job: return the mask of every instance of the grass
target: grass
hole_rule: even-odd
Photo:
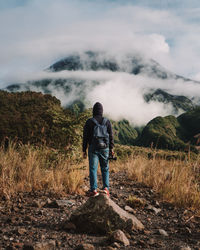
[[[137,181],[146,185],[152,188],[155,192],[159,193],[161,198],[166,201],[170,202],[178,206],[193,209],[197,209],[200,213],[200,159],[192,160],[191,159],[187,160],[182,160],[182,156],[180,159],[176,159],[172,158],[169,160],[164,153],[163,157],[156,157],[157,152],[155,152],[153,157],[149,159],[143,155],[131,155],[127,161],[122,163],[118,162],[114,163],[113,162],[111,167],[114,172],[119,171],[126,170],[129,179]]]
[[[11,143],[9,147],[6,151],[0,147],[0,197],[5,196],[9,198],[12,194],[36,190],[44,190],[70,194],[77,193],[82,194],[85,176],[88,175],[88,164],[87,160],[80,162],[75,161],[75,159],[69,159],[63,152],[59,152],[55,150],[44,147],[40,148],[35,148],[30,145],[17,145]],[[110,162],[110,169],[112,172],[123,171],[127,171],[127,178],[137,181],[151,187],[155,192],[159,193],[161,198],[166,201],[173,203],[178,206],[196,210],[200,212],[200,158],[177,152],[158,151],[145,148],[131,147],[120,147],[116,146],[116,151],[123,156],[115,162]],[[129,199],[131,204],[137,204],[139,201],[130,195]]]
[[[68,159],[63,153],[58,153],[57,151],[46,148],[34,148],[30,145],[26,146],[22,145],[18,146],[15,144],[11,144],[6,152],[1,147],[0,154],[0,196],[4,196],[9,197],[11,195],[20,191],[47,190],[51,190],[62,193],[62,192],[71,193],[82,193],[82,187],[85,175],[85,171],[81,167],[83,166],[77,163],[73,165],[73,161]]]

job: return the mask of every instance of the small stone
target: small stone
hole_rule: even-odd
[[[191,229],[188,227],[186,227],[186,229],[190,235],[192,233]]]
[[[192,249],[188,246],[182,246],[178,249],[181,250],[190,250]]]
[[[117,249],[111,246],[108,246],[104,249],[107,250],[114,250]],[[120,247],[119,245],[118,249]]]
[[[63,229],[68,230],[76,230],[76,226],[72,223],[70,222],[68,222],[62,225],[62,227]]]
[[[154,245],[155,243],[155,239],[151,238],[150,240],[149,238],[148,244],[150,245]]]
[[[85,243],[80,245],[75,249],[78,250],[94,250],[95,249],[93,245],[91,244],[89,244]]]
[[[57,203],[59,207],[66,206],[73,206],[75,203],[75,201],[70,200],[66,200],[62,199],[64,200],[56,200],[56,204]]]
[[[148,205],[146,209],[149,210],[153,211],[153,213],[154,211],[156,215],[157,214],[162,211],[161,210],[160,208],[156,208],[151,205]]]
[[[37,243],[36,244],[34,248],[34,250],[54,250],[56,246],[56,242],[53,240],[51,240],[47,242]]]
[[[132,209],[130,206],[125,206],[125,208],[124,209],[129,212],[132,213],[134,213],[133,207]]]
[[[26,229],[22,228],[18,228],[17,231],[18,235],[22,235],[26,233],[27,232]]]
[[[121,247],[119,243],[115,242],[111,245],[115,248],[113,249],[117,248],[117,249]]]
[[[124,233],[124,232],[120,230],[117,230],[113,232],[110,238],[111,241],[113,242],[117,242],[123,244],[125,246],[129,246],[130,244],[129,240],[128,239]]]
[[[4,240],[8,240],[9,239],[5,234],[3,237]]]
[[[150,235],[151,233],[152,232],[148,230],[144,230],[144,232],[146,235]]]
[[[36,201],[33,201],[32,205],[33,207],[42,208],[46,203],[44,201],[38,200],[34,200]]]
[[[166,237],[168,236],[168,234],[165,230],[161,229],[158,230],[160,234]]]
[[[51,199],[48,198],[46,202],[48,204],[50,204],[52,202]]]
[[[30,216],[25,216],[24,221],[32,221],[34,219]]]
[[[59,206],[57,202],[55,201],[57,200],[51,201],[48,197],[46,204],[45,203],[44,207],[53,208],[59,208]]]
[[[23,250],[34,250],[34,249],[33,245],[24,244],[26,245],[23,246]]]
[[[137,244],[141,246],[142,248],[146,247],[146,244],[144,240],[138,240]]]

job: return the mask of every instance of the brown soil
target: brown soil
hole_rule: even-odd
[[[46,248],[39,249],[50,249],[52,243],[55,249],[76,249],[80,244],[87,243],[92,244],[97,249],[115,249],[116,246],[109,242],[107,235],[97,235],[79,234],[69,225],[69,230],[63,229],[65,224],[71,213],[88,199],[86,196],[76,195],[67,195],[63,196],[46,191],[42,192],[20,193],[9,200],[3,198],[0,202],[0,249],[35,249],[36,242],[48,244]],[[126,234],[130,242],[130,246],[126,247],[121,245],[117,245],[119,249],[196,249],[200,249],[200,218],[192,211],[176,207],[159,199],[158,195],[154,193],[152,189],[142,184],[129,180],[125,172],[110,173],[111,187],[111,199],[115,201],[120,207],[124,208],[129,205],[128,200],[129,194],[142,199],[146,202],[135,207],[133,213],[145,226],[145,230],[141,232],[132,231],[132,233]],[[164,230],[169,236],[165,236],[160,233],[159,229]],[[65,200],[63,204],[57,204],[54,200]],[[156,214],[156,208],[161,211]],[[150,209],[149,205],[151,205],[155,210]],[[86,186],[89,181],[86,177]]]

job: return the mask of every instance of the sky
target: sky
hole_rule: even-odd
[[[34,78],[34,75],[38,76],[45,69],[55,62],[73,52],[91,50],[108,51],[118,56],[131,53],[135,53],[155,60],[168,70],[182,76],[200,81],[200,4],[199,0],[70,0],[0,0],[0,89],[11,83],[20,82]],[[144,108],[142,115],[147,117],[146,108],[141,98],[144,86],[146,86],[148,79],[132,79],[143,87],[131,90],[132,98],[129,94],[130,87],[125,90],[123,86],[125,80],[127,80],[129,87],[130,76],[126,76],[122,75],[113,76],[106,81],[105,88],[96,89],[88,95],[93,102],[99,93],[102,93],[100,100],[105,103],[106,107],[110,107],[104,99],[106,91],[113,86],[111,82],[115,81],[118,87],[116,88],[112,107],[116,106],[115,100],[121,98],[120,93],[124,92],[124,96],[130,96],[130,101],[135,97],[136,102],[131,105],[139,105]],[[191,93],[200,92],[199,86],[190,85],[190,82],[185,88],[178,82],[170,85],[170,92],[176,94],[187,94],[189,88]],[[154,111],[149,119],[156,115],[163,114],[167,114],[166,109],[160,106],[152,107]],[[155,85],[155,81],[149,82]],[[124,110],[127,104],[124,102]],[[142,113],[138,112],[138,118]],[[176,87],[173,90],[172,85]]]
[[[6,77],[17,72],[32,72],[43,69],[64,56],[71,51],[82,50],[90,48],[123,51],[140,51],[147,56],[156,60],[169,70],[184,76],[200,80],[200,11],[200,2],[195,0],[96,0],[6,0],[0,0],[0,82],[6,81]]]

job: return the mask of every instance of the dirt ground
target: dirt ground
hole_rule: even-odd
[[[192,211],[176,207],[159,199],[158,195],[150,188],[142,184],[129,180],[125,172],[110,173],[110,198],[123,209],[127,206],[131,206],[130,201],[130,195],[138,198],[143,202],[135,205],[132,212],[144,225],[145,229],[139,233],[135,231],[126,235],[130,242],[130,246],[125,246],[118,244],[114,244],[108,241],[108,235],[97,235],[79,234],[71,227],[66,230],[63,226],[74,210],[86,201],[88,197],[81,195],[60,195],[47,191],[43,192],[20,193],[9,200],[3,199],[0,202],[0,249],[79,249],[87,249],[79,246],[84,243],[93,245],[95,249],[178,249],[186,250],[193,249],[200,249],[200,218]],[[89,178],[85,178],[85,185],[88,186]]]

